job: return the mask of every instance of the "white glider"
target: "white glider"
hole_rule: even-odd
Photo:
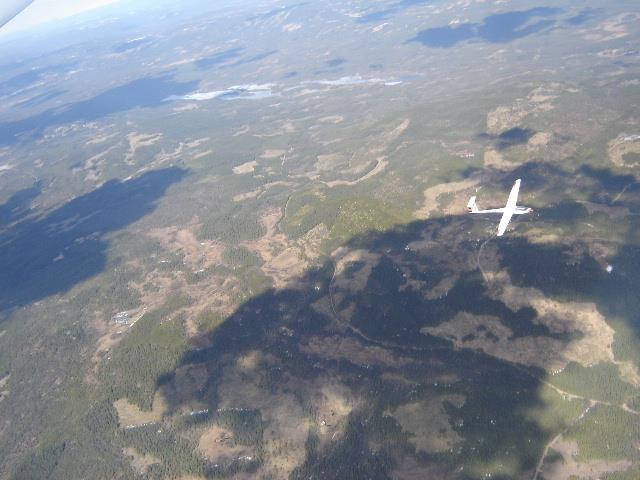
[[[472,196],[469,201],[467,206],[469,213],[477,214],[486,213],[503,213],[497,231],[497,236],[502,236],[504,233],[513,215],[525,214],[533,212],[532,208],[518,206],[516,205],[521,181],[521,179],[517,179],[514,184],[509,195],[506,206],[503,208],[483,210],[479,210],[476,204],[476,196]]]

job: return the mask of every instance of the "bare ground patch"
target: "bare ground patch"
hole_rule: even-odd
[[[330,154],[321,154],[316,156],[317,160],[315,164],[315,169],[321,172],[328,171],[333,171],[339,166],[347,163],[348,159],[344,155],[336,153]]]
[[[353,292],[359,292],[364,289],[373,269],[380,260],[381,255],[364,249],[349,250],[345,247],[341,247],[334,251],[331,255],[335,262],[334,280],[333,284],[336,288]],[[350,272],[346,273],[347,269]]]
[[[207,408],[206,405],[194,399],[200,398],[201,394],[206,386],[211,374],[203,364],[195,364],[176,368],[173,381],[163,386],[161,390],[163,396],[171,405],[180,405],[180,414],[187,415],[192,412]],[[171,412],[172,414],[177,412]]]
[[[535,321],[548,327],[550,331],[559,333],[579,331],[583,333],[583,338],[569,342],[555,357],[562,365],[574,361],[586,366],[591,363],[606,362],[614,362],[614,357],[610,346],[613,344],[615,331],[606,323],[605,319],[592,302],[558,302],[548,298],[539,290],[532,288],[523,288],[510,285],[504,287],[497,298],[504,302],[510,309],[515,310],[527,306],[533,307],[538,315]]]
[[[333,378],[322,378],[316,382],[310,387],[314,392],[311,399],[316,415],[316,419],[318,430],[320,437],[320,447],[323,448],[330,443],[335,442],[341,439],[344,432],[345,423],[348,415],[357,405],[357,401],[348,387]]]
[[[125,155],[124,162],[129,165],[133,165],[136,152],[141,148],[151,146],[158,142],[163,137],[163,133],[144,134],[133,132],[126,136],[129,144],[129,150]]]
[[[501,153],[496,150],[491,149],[484,152],[484,164],[485,168],[494,168],[497,170],[512,170],[516,165],[504,159]]]
[[[628,207],[611,205],[591,202],[589,201],[579,201],[586,209],[590,216],[595,213],[604,213],[609,217],[613,219],[621,219],[627,217],[631,213]]]
[[[511,310],[516,311],[524,307],[531,307],[537,312],[535,323],[544,325],[553,333],[582,332],[582,338],[566,341],[562,341],[552,337],[534,336],[511,338],[513,332],[496,317],[462,312],[452,319],[437,326],[423,328],[421,332],[451,340],[456,347],[481,350],[490,355],[516,363],[541,367],[548,371],[561,370],[570,362],[576,362],[585,366],[601,362],[615,362],[611,347],[613,343],[615,331],[610,327],[597,309],[594,303],[568,302],[563,303],[548,298],[537,289],[516,287],[510,284],[507,276],[501,273],[492,276],[493,285],[489,292],[492,297],[505,303]]]
[[[105,157],[118,148],[118,145],[112,145],[112,146],[101,152],[85,160],[82,167],[77,167],[72,169],[72,173],[77,174],[81,172],[85,172],[85,181],[98,181],[102,175],[103,172],[102,167],[105,161]]]
[[[253,160],[234,167],[233,168],[232,170],[234,174],[241,174],[252,173],[255,169],[258,164],[258,162],[254,160]]]
[[[302,26],[301,24],[294,23],[291,23],[283,25],[282,30],[286,32],[290,32],[298,30],[303,27]]]
[[[501,106],[488,113],[486,123],[488,133],[498,134],[505,130],[512,128],[520,123],[520,122],[528,113],[521,105],[522,101],[520,101],[511,106]]]
[[[365,181],[383,172],[389,164],[387,151],[400,137],[410,124],[409,119],[405,119],[388,131],[377,135],[363,147],[357,149],[348,159],[341,154],[336,153],[319,156],[316,170],[307,174],[307,178],[316,179],[322,172],[339,170],[341,176],[351,176],[360,175],[355,180],[340,179],[322,182],[330,188],[338,186],[353,186]],[[375,158],[375,164],[371,168],[372,162],[371,158]]]
[[[553,136],[550,132],[537,132],[529,139],[527,143],[527,147],[529,151],[535,151],[543,147],[548,145],[551,141]]]
[[[218,426],[214,425],[205,429],[204,433],[199,438],[197,450],[208,460],[213,463],[225,463],[233,461],[242,456],[255,456],[253,448],[241,445],[236,443],[232,432]]]
[[[543,478],[557,480],[570,480],[574,478],[578,478],[582,480],[598,480],[604,475],[608,473],[619,472],[627,470],[632,466],[632,462],[628,460],[613,461],[599,460],[593,460],[581,463],[576,461],[576,457],[578,453],[578,447],[577,442],[573,440],[562,439],[553,443],[553,449],[562,455],[562,459],[549,464],[545,464],[540,472],[539,478]]]
[[[171,294],[186,294],[191,300],[190,305],[181,310],[185,315],[185,331],[189,337],[194,337],[200,333],[197,318],[199,313],[206,310],[212,310],[224,317],[231,315],[234,302],[233,296],[238,292],[238,283],[237,278],[230,276],[209,275],[206,282],[188,283],[183,272],[169,272],[154,270],[140,283],[131,283],[130,287],[140,291],[142,303],[150,310],[156,309],[162,305]]]
[[[240,194],[236,194],[233,198],[234,203],[235,202],[241,202],[248,199],[257,197],[264,191],[260,188],[258,188],[258,189]]]
[[[261,221],[266,231],[265,235],[256,241],[242,243],[246,247],[259,255],[264,262],[260,269],[267,275],[272,278],[276,287],[281,288],[289,284],[292,279],[300,276],[310,266],[310,261],[321,256],[320,246],[329,233],[327,227],[323,224],[318,224],[297,241],[291,241],[287,235],[278,231],[277,226],[282,217],[281,209],[271,209],[262,216]]]
[[[296,183],[292,182],[284,181],[273,181],[275,182],[270,182],[254,190],[244,193],[238,194],[233,197],[234,202],[240,202],[252,198],[257,198],[263,194],[267,191],[272,188],[279,187],[289,187],[296,186]]]
[[[161,463],[161,460],[154,456],[150,454],[145,455],[138,452],[134,447],[128,447],[123,450],[123,454],[130,460],[132,468],[140,475],[145,475],[150,466]]]
[[[426,219],[439,210],[438,197],[447,193],[455,193],[463,191],[467,191],[477,185],[480,181],[473,179],[469,179],[461,181],[438,184],[423,191],[424,199],[422,207],[413,213],[415,217],[421,219]],[[467,206],[465,201],[461,207],[461,211],[464,211],[464,206]]]
[[[318,121],[321,123],[327,123],[336,124],[340,123],[344,121],[344,117],[340,115],[330,115],[332,116],[327,116],[319,118]]]
[[[455,478],[448,469],[441,466],[435,463],[430,463],[424,466],[423,462],[418,462],[413,456],[407,455],[399,460],[391,473],[391,477],[395,480],[405,480],[446,479]]]
[[[271,159],[278,158],[287,153],[287,151],[286,150],[274,149],[267,149],[263,151],[263,152],[260,156],[260,158],[265,159]]]
[[[543,112],[554,109],[553,100],[557,98],[562,91],[562,85],[553,83],[534,88],[525,98],[518,98],[510,106],[500,106],[487,114],[486,124],[488,133],[499,134],[505,131],[518,126],[523,119],[530,114]]]
[[[481,351],[498,358],[526,365],[533,365],[549,369],[548,356],[556,356],[562,350],[563,342],[546,337],[530,337],[511,339],[513,332],[496,317],[482,315],[478,315],[462,312],[452,319],[435,327],[423,327],[420,332],[449,340],[458,348],[467,348]]]
[[[120,399],[114,402],[114,406],[118,412],[119,424],[121,428],[128,428],[161,421],[167,409],[166,401],[163,395],[158,391],[154,396],[151,412],[142,410],[137,406],[131,403],[125,398]]]
[[[627,36],[632,31],[636,31],[640,15],[636,12],[625,12],[599,23],[596,28],[591,28],[583,30],[585,33],[583,37],[586,40],[598,42],[610,41]]]
[[[104,134],[96,136],[86,142],[86,145],[91,145],[103,143],[108,140],[117,136],[118,134],[119,133],[114,133],[112,134]]]
[[[338,360],[345,359],[356,365],[365,366],[373,365],[387,367],[400,368],[413,362],[411,359],[395,355],[390,351],[381,347],[375,346],[365,346],[360,342],[350,337],[333,336],[331,337],[311,337],[306,344],[300,344],[299,349],[304,353],[318,357],[334,359]]]
[[[124,337],[127,331],[146,311],[145,306],[137,309],[128,311],[131,320],[128,325],[121,325],[117,324],[98,312],[96,312],[90,326],[98,337],[95,345],[95,349],[90,361],[93,365],[93,369],[89,370],[85,379],[86,383],[95,384],[97,381],[95,377],[100,363],[104,358],[109,358],[110,352]]]
[[[260,410],[264,424],[263,443],[265,461],[260,470],[261,475],[271,475],[275,478],[287,478],[294,468],[302,464],[306,457],[305,443],[309,429],[309,420],[304,414],[301,406],[293,394],[263,388],[264,382],[264,368],[274,364],[275,360],[271,357],[260,352],[250,352],[249,358],[240,358],[236,365],[224,367],[222,380],[218,389],[220,408],[246,408]]]
[[[342,180],[333,180],[335,181],[323,182],[330,188],[338,186],[353,186],[365,181],[380,173],[385,170],[385,169],[389,163],[384,156],[376,158],[376,165],[368,172],[362,176],[357,179],[352,181]]]
[[[463,440],[452,427],[450,419],[444,408],[445,401],[459,409],[464,405],[465,397],[461,395],[447,395],[445,396],[438,396],[417,402],[405,404],[384,413],[395,418],[405,431],[411,434],[410,442],[415,446],[417,451],[428,453],[440,453],[450,451]]]
[[[622,133],[608,143],[608,152],[610,161],[617,166],[631,168],[640,165],[640,161],[626,161],[624,156],[631,155],[640,156],[640,135],[636,134],[628,134]]]
[[[210,149],[194,154],[191,158],[191,160],[197,160],[201,158],[203,158],[212,154],[213,152],[214,151]]]
[[[182,254],[185,263],[195,270],[203,269],[215,265],[222,263],[222,256],[225,249],[224,245],[215,242],[210,240],[199,241],[196,237],[194,231],[200,226],[193,220],[189,225],[184,228],[178,226],[174,226],[150,230],[147,235],[160,243],[163,247],[172,252]]]
[[[11,376],[11,373],[0,379],[0,402],[9,395],[9,389],[5,388]]]

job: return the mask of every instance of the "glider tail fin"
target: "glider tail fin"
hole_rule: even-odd
[[[476,213],[478,212],[478,208],[476,204],[476,196],[472,196],[469,201],[467,207],[469,213]]]

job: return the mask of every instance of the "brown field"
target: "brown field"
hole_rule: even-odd
[[[174,226],[150,230],[147,235],[153,239],[158,241],[163,247],[173,253],[178,253],[183,255],[185,264],[189,265],[193,270],[201,269],[222,263],[222,256],[225,249],[224,245],[218,243],[210,240],[198,241],[194,232],[200,227],[195,217],[186,227],[182,228],[178,226]]]
[[[464,405],[465,399],[461,394],[435,397],[421,401],[402,405],[384,414],[393,416],[400,424],[404,430],[412,435],[409,441],[415,445],[417,451],[428,453],[438,453],[450,451],[454,447],[461,442],[462,438],[453,429],[451,420],[444,409],[444,402],[448,402],[459,409]]]
[[[354,339],[347,337],[334,336],[332,337],[311,337],[306,344],[300,344],[300,350],[307,354],[323,358],[338,359],[345,359],[356,365],[364,366],[369,365],[375,365],[396,368],[400,368],[412,363],[412,359],[396,356],[390,351],[377,346],[366,346]]]
[[[145,455],[139,453],[134,447],[128,447],[123,449],[123,453],[126,457],[130,459],[131,465],[136,472],[140,475],[145,475],[149,467],[152,465],[161,463],[161,460],[154,456],[149,454]]]
[[[632,168],[640,165],[640,162],[629,163],[624,161],[624,155],[629,154],[640,154],[640,135],[634,134],[634,135],[622,133],[608,143],[608,153],[610,161],[615,165],[619,167],[623,167]]]
[[[258,351],[253,351],[242,357],[232,366],[225,367],[222,373],[222,379],[218,391],[220,399],[219,408],[248,408],[260,410],[265,425],[263,443],[266,452],[264,465],[260,469],[260,475],[270,474],[275,478],[287,478],[293,469],[304,462],[306,455],[304,445],[308,435],[309,419],[305,417],[300,404],[292,394],[280,391],[267,390],[261,386],[264,382],[264,367],[277,365],[275,358]]]
[[[574,478],[578,478],[582,480],[598,480],[604,475],[608,473],[625,471],[632,466],[632,462],[628,460],[613,461],[597,460],[592,460],[588,462],[582,463],[577,462],[575,458],[578,453],[578,446],[576,442],[572,440],[561,439],[553,444],[553,449],[562,455],[562,460],[544,465],[540,472],[539,478],[558,480],[570,480]]]
[[[452,319],[435,327],[424,327],[421,332],[451,340],[457,348],[468,348],[482,351],[493,356],[516,363],[541,367],[549,371],[562,369],[570,362],[576,362],[585,366],[601,362],[612,362],[616,363],[611,348],[615,333],[593,303],[567,302],[558,302],[548,298],[537,289],[516,287],[510,284],[508,276],[503,272],[490,275],[491,285],[490,296],[501,301],[514,311],[524,307],[531,307],[538,313],[535,321],[548,327],[551,332],[559,333],[570,332],[582,332],[581,338],[566,342],[549,337],[523,337],[511,339],[512,331],[496,317],[462,312]],[[625,363],[619,366],[626,379],[636,384],[640,376],[634,368]]]
[[[156,392],[153,401],[151,411],[143,411],[137,406],[131,403],[125,398],[120,399],[114,402],[114,406],[118,412],[119,424],[121,428],[125,428],[129,426],[137,426],[149,423],[157,423],[162,419],[167,409],[167,405],[163,396],[160,392]]]
[[[419,219],[426,219],[432,216],[434,213],[439,211],[440,207],[437,198],[446,193],[456,193],[464,191],[464,197],[468,197],[471,189],[477,185],[480,181],[473,179],[468,179],[462,181],[445,183],[439,184],[426,189],[423,194],[424,196],[424,200],[422,206],[414,212],[414,216]],[[460,208],[462,212],[466,206],[466,199]]]
[[[252,173],[255,169],[256,166],[258,166],[258,162],[254,160],[255,161],[250,161],[237,166],[232,169],[233,173],[236,174],[241,174]]]
[[[254,457],[255,453],[251,447],[236,444],[234,440],[233,433],[220,427],[214,425],[206,428],[199,439],[197,449],[206,459],[213,463],[223,463],[230,462],[240,457],[249,456]]]

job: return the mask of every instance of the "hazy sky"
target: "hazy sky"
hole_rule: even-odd
[[[68,17],[79,13],[122,1],[120,0],[0,0],[0,24],[25,6],[27,7],[6,24],[0,28],[0,35],[26,29],[43,23]]]

